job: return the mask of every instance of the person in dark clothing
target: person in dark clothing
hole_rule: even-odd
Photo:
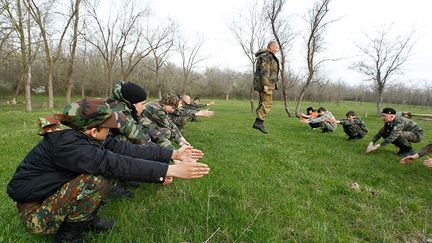
[[[57,115],[62,124],[73,128],[46,133],[42,141],[33,148],[19,165],[13,177],[7,187],[7,193],[17,204],[20,218],[27,229],[34,233],[43,234],[55,234],[54,242],[83,242],[82,235],[84,231],[100,231],[113,229],[115,221],[108,219],[100,219],[97,214],[101,201],[110,189],[109,179],[120,179],[158,183],[162,183],[167,176],[189,179],[199,178],[209,173],[209,166],[195,161],[203,156],[202,152],[187,146],[174,150],[152,146],[136,145],[107,137],[110,128],[119,128],[125,119],[121,113],[112,112],[103,99],[92,98],[80,100],[69,105],[64,109],[63,114]],[[183,162],[172,165],[167,164],[172,158]]]

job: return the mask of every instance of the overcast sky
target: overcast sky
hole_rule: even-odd
[[[359,53],[354,44],[364,42],[364,33],[371,35],[384,26],[393,23],[392,34],[405,34],[415,30],[416,42],[412,55],[404,67],[404,74],[394,78],[400,82],[408,82],[412,81],[419,85],[428,80],[432,83],[432,20],[431,13],[432,1],[426,0],[332,0],[329,6],[330,10],[328,19],[341,19],[331,24],[326,35],[326,44],[327,50],[324,55],[329,58],[344,58],[343,60],[325,64],[325,71],[332,81],[342,80],[352,84],[357,84],[362,81],[362,76],[349,69],[349,65],[354,61]],[[155,15],[160,18],[171,18],[179,24],[182,32],[187,35],[200,36],[206,41],[201,49],[202,56],[209,56],[204,62],[200,63],[200,67],[211,66],[234,69],[238,71],[244,71],[249,68],[248,60],[244,55],[229,29],[228,24],[239,11],[246,9],[251,1],[242,0],[153,0],[151,7]],[[288,0],[285,7],[286,15],[295,20],[295,26],[291,26],[299,35],[289,55],[290,64],[294,71],[301,74],[305,68],[303,37],[305,22],[300,19],[306,14],[307,9],[313,5],[314,0]]]

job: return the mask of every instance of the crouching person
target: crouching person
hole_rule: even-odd
[[[199,178],[208,173],[209,169],[205,164],[197,163],[196,159],[202,157],[202,151],[194,150],[189,146],[174,150],[152,146],[135,145],[114,139],[106,138],[110,128],[119,128],[124,118],[121,113],[112,112],[103,99],[81,99],[67,106],[61,116],[61,123],[72,128],[46,133],[42,141],[31,150],[18,167],[7,188],[8,195],[17,203],[20,219],[29,231],[39,234],[55,234],[54,242],[83,242],[82,234],[86,231],[102,231],[112,229],[115,223],[113,219],[100,219],[97,214],[101,201],[110,189],[109,179],[120,179],[140,181],[162,183],[165,177],[177,177],[186,179]],[[172,158],[183,161],[175,165],[167,164]]]

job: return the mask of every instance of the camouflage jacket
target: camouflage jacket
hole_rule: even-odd
[[[256,91],[263,91],[263,86],[268,86],[269,90],[273,90],[277,88],[276,84],[278,80],[279,70],[279,62],[275,55],[267,50],[263,49],[259,51],[254,55],[257,57],[256,62],[256,68],[253,81],[253,86]]]
[[[121,87],[125,83],[121,81],[117,81],[112,92],[112,96],[106,100],[113,112],[121,112],[126,115],[127,120],[121,128],[117,129],[110,129],[110,136],[124,141],[130,141],[135,144],[144,144],[150,142],[151,140],[149,136],[142,127],[134,116],[132,110],[132,105],[128,101],[124,99],[121,93]]]
[[[431,152],[432,152],[432,143],[431,141],[428,145],[421,149],[418,153],[419,157],[422,157]]]
[[[182,117],[186,117],[190,118],[194,117],[198,110],[192,109],[190,109],[184,106],[180,107],[182,108],[176,108],[173,113],[168,114],[168,115],[170,118],[178,116]]]
[[[380,146],[384,146],[389,144],[396,140],[400,135],[402,131],[410,131],[418,134],[423,137],[423,130],[417,123],[410,119],[400,116],[396,116],[394,120],[392,122],[386,123],[385,123],[383,128],[380,129],[376,135],[372,138],[371,142],[376,143],[382,136],[384,139]]]
[[[177,143],[180,143],[180,138],[183,137],[180,131],[176,125],[172,122],[164,108],[159,103],[155,102],[146,105],[146,107],[144,110],[142,115],[144,116],[159,127],[169,129],[171,132],[172,136]]]
[[[192,104],[187,104],[183,105],[184,108],[189,109],[193,109],[198,110],[208,107],[208,105],[207,104],[203,104],[191,103]]]
[[[354,118],[353,121],[351,121],[347,119],[342,119],[339,123],[345,126],[357,125],[361,130],[364,134],[368,133],[368,130],[365,123],[359,118]]]
[[[323,115],[313,118],[309,118],[310,123],[322,123],[321,127],[325,127],[327,129],[331,131],[335,131],[337,127],[337,124],[335,123],[331,123],[326,121],[326,119],[332,118],[331,119],[335,118],[331,112],[330,111],[326,111]]]

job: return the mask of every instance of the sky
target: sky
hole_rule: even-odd
[[[400,82],[421,85],[427,81],[432,82],[432,20],[431,13],[432,1],[425,0],[331,0],[328,20],[338,19],[328,27],[325,39],[326,52],[321,54],[327,58],[341,59],[334,62],[327,62],[323,70],[328,77],[334,81],[341,80],[349,84],[356,85],[365,81],[365,77],[350,69],[350,65],[359,58],[359,52],[354,43],[365,44],[365,33],[372,36],[379,30],[392,24],[391,34],[402,35],[407,34],[414,30],[416,43],[410,57],[403,67],[403,73],[394,77],[394,83]],[[252,0],[153,0],[150,6],[155,17],[162,19],[170,18],[179,24],[181,33],[190,36],[198,36],[204,40],[200,55],[207,58],[199,64],[199,68],[211,67],[228,68],[241,72],[250,69],[250,64],[230,30],[228,25],[236,14],[247,9]],[[302,19],[313,4],[314,0],[287,0],[284,14],[293,20],[293,29],[297,36],[291,50],[288,54],[289,64],[294,72],[301,75],[305,73],[305,60],[304,56],[305,48],[303,38],[306,24]]]

